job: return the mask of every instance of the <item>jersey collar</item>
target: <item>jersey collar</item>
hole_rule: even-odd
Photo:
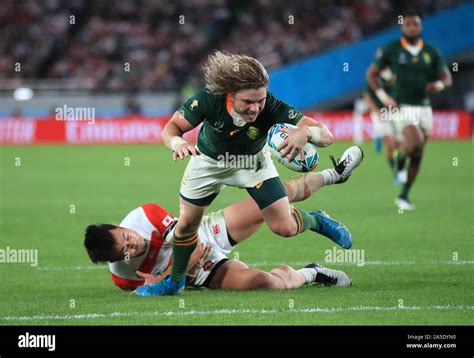
[[[403,37],[400,40],[400,42],[403,48],[407,51],[413,56],[417,56],[420,53],[424,46],[423,40],[420,38],[417,43],[416,45],[410,45],[407,40]]]
[[[232,106],[232,101],[230,93],[228,93],[226,97],[226,107],[228,114],[232,117],[233,123],[234,125],[238,127],[242,127],[246,125],[246,123],[242,116],[236,112],[235,111]]]

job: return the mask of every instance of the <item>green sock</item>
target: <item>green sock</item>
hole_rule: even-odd
[[[315,217],[312,216],[302,209],[294,208],[293,209],[293,213],[292,213],[297,223],[299,232],[303,232],[309,229],[313,230],[317,230],[319,225],[319,220]]]
[[[402,187],[399,197],[400,198],[407,200],[408,200],[408,194],[410,190],[411,186],[411,183],[407,182],[403,184]]]
[[[396,175],[395,174],[395,160],[393,159],[388,159],[388,161],[392,174]]]
[[[185,277],[190,257],[197,245],[198,236],[199,235],[195,234],[189,237],[184,237],[180,238],[173,234],[172,251],[172,259],[171,278],[174,283],[177,284]]]
[[[400,151],[399,150],[396,156],[397,169],[398,171],[402,170],[405,166],[406,157],[404,153]]]

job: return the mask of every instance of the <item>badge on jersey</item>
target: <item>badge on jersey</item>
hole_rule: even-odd
[[[174,220],[173,219],[170,215],[168,215],[162,220],[162,224],[166,227],[167,227],[172,223],[173,223]]]
[[[430,64],[431,62],[431,58],[429,53],[425,52],[423,54],[423,59],[426,64]]]
[[[253,140],[257,138],[259,134],[259,129],[257,127],[251,126],[248,129],[247,136],[251,139]]]

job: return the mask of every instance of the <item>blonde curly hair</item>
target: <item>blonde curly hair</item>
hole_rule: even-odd
[[[226,52],[217,51],[213,54],[209,55],[207,63],[204,67],[204,71],[206,88],[212,93],[216,95],[222,95],[228,93],[235,93],[244,89],[257,89],[263,87],[267,87],[269,83],[269,77],[267,72],[263,65],[257,60],[251,57],[244,55],[231,54]]]

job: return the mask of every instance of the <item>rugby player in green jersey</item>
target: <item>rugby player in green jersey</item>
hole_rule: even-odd
[[[186,101],[174,114],[163,130],[164,143],[172,150],[174,159],[191,157],[184,174],[180,190],[180,215],[174,232],[171,276],[166,279],[143,290],[147,296],[158,296],[180,293],[184,287],[186,270],[190,256],[196,246],[198,239],[197,232],[207,208],[223,187],[227,185],[246,189],[258,206],[265,222],[275,234],[285,237],[292,237],[308,229],[326,236],[344,248],[351,248],[352,238],[347,228],[321,211],[307,212],[301,209],[291,207],[286,193],[269,153],[265,148],[267,131],[276,123],[288,123],[297,125],[298,129],[284,129],[289,136],[277,149],[291,161],[298,155],[303,156],[303,148],[309,141],[320,147],[330,146],[334,137],[325,125],[305,116],[301,112],[275,97],[268,89],[269,76],[262,64],[255,59],[247,56],[218,52],[210,56],[204,69],[206,86]],[[361,149],[355,146],[345,152],[334,168],[322,172],[326,185],[346,181],[350,173],[361,161],[363,156]],[[183,134],[202,124],[196,147],[182,139]]]
[[[374,131],[379,138],[381,138],[384,145],[385,153],[391,171],[395,178],[396,183],[399,184],[406,182],[405,155],[398,150],[400,143],[396,140],[393,122],[382,120],[381,111],[382,109],[386,109],[386,107],[376,95],[372,88],[367,83],[363,94],[363,98],[368,108]],[[390,94],[395,81],[395,77],[388,66],[380,72],[380,79],[381,88]]]
[[[385,121],[392,121],[394,126],[396,140],[400,141],[403,153],[410,158],[408,167],[407,180],[402,186],[401,191],[396,201],[396,205],[403,210],[413,210],[414,206],[408,199],[409,192],[418,174],[425,145],[432,127],[432,111],[429,97],[429,93],[438,93],[452,84],[452,77],[437,48],[423,41],[421,37],[422,23],[420,16],[413,14],[408,14],[403,17],[403,22],[401,26],[402,36],[400,40],[392,41],[385,46],[377,50],[375,61],[370,66],[367,72],[367,79],[369,86],[373,89],[380,101],[388,108],[380,114]],[[391,95],[387,94],[380,85],[379,81],[380,71],[388,66],[396,77]]]

